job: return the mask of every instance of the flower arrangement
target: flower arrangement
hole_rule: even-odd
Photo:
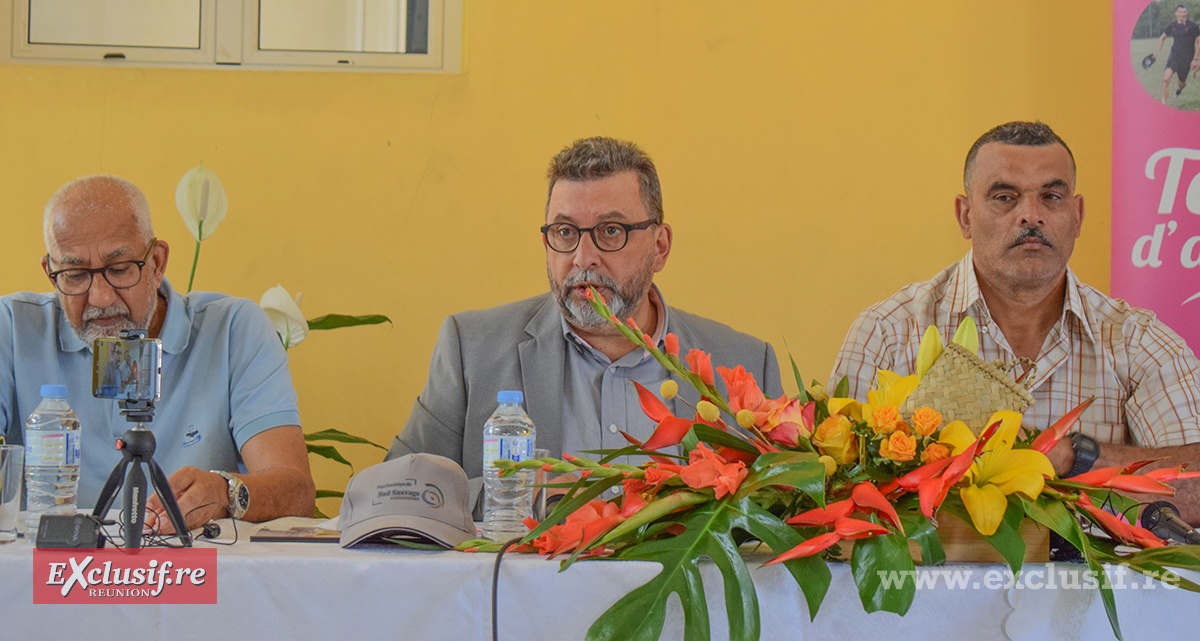
[[[572,456],[497,463],[502,469],[533,468],[579,477],[545,522],[527,521],[531,530],[515,550],[565,558],[564,569],[579,558],[638,559],[659,562],[664,568],[654,579],[623,597],[590,627],[588,639],[658,638],[670,594],[677,593],[683,606],[687,638],[709,638],[709,620],[698,561],[707,556],[723,574],[730,634],[735,640],[759,638],[758,602],[741,546],[751,541],[766,546],[772,555],[766,564],[782,564],[802,589],[811,616],[815,617],[832,579],[826,560],[838,557],[842,542],[853,545],[849,558],[864,610],[905,614],[914,599],[913,582],[884,583],[883,575],[916,569],[907,542],[917,542],[922,564],[942,564],[946,558],[936,524],[948,514],[967,523],[1005,558],[1015,574],[1020,571],[1026,547],[1017,529],[1027,519],[1059,534],[1081,551],[1089,568],[1101,577],[1104,563],[1116,563],[1196,592],[1200,587],[1166,568],[1200,569],[1200,547],[1171,546],[1122,517],[1139,505],[1115,490],[1172,494],[1167,482],[1200,476],[1181,467],[1137,473],[1144,464],[1095,470],[1068,480],[1058,479],[1045,454],[1069,431],[1090,400],[1042,432],[1021,427],[1021,414],[1001,410],[982,426],[943,421],[936,408],[922,407],[907,415],[899,409],[942,349],[936,331],[927,332],[921,345],[918,374],[905,377],[883,370],[864,404],[845,397],[845,380],[830,397],[818,382],[805,387],[793,360],[799,395],[768,399],[744,368],[714,367],[708,354],[696,349],[681,357],[678,339],[669,335],[661,352],[631,320],[621,323],[593,290],[591,304],[628,338],[701,395],[693,417],[676,417],[652,391],[637,385],[642,408],[658,425],[650,439],[603,453],[597,461]],[[1114,634],[1121,637],[1112,588],[1098,583]],[[954,340],[974,351],[978,341],[972,325],[961,326]],[[649,462],[636,466],[612,462],[626,454],[647,454]],[[678,392],[677,382],[667,381],[659,392],[668,399]],[[622,485],[623,495],[605,500],[605,490]],[[487,550],[499,546],[472,541],[463,546]],[[714,383],[719,375],[729,393],[723,396]],[[1098,527],[1111,538],[1096,535],[1086,524]]]

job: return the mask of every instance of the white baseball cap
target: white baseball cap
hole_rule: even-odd
[[[468,480],[461,466],[447,458],[429,453],[413,453],[366,468],[352,477],[345,491],[339,517],[340,543],[343,547],[352,547],[365,543],[386,543],[385,538],[398,538],[430,543],[450,548],[477,536],[469,507]]]

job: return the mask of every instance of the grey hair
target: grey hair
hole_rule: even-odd
[[[587,181],[602,179],[623,171],[634,171],[638,177],[640,196],[646,212],[655,223],[662,223],[664,215],[661,188],[655,166],[650,156],[634,143],[607,137],[593,137],[578,140],[562,150],[553,158],[547,171],[548,188],[547,209],[548,214],[549,199],[557,180]]]
[[[139,233],[148,244],[154,236],[149,206],[145,197],[139,188],[132,183],[119,177],[106,175],[89,175],[72,181],[58,189],[47,203],[44,210],[43,227],[44,242],[48,253],[54,240],[53,232],[54,216],[64,201],[69,199],[78,190],[95,185],[109,185],[119,190],[133,211]],[[73,199],[73,207],[82,208],[86,214],[93,214],[98,209],[96,201]]]
[[[965,160],[963,177],[964,189],[969,195],[970,189],[970,179],[977,154],[982,146],[989,143],[995,143],[1020,146],[1045,146],[1055,144],[1061,145],[1067,152],[1070,158],[1073,178],[1076,171],[1075,159],[1068,145],[1047,125],[1039,121],[1012,121],[995,127],[986,132],[976,140],[969,150]]]

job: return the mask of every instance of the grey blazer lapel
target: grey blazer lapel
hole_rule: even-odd
[[[560,453],[562,446],[562,418],[563,378],[565,363],[565,340],[562,334],[561,316],[552,297],[547,296],[545,303],[530,320],[524,329],[529,338],[518,345],[522,382],[525,395],[525,407],[537,430],[537,447],[550,450],[553,456]]]

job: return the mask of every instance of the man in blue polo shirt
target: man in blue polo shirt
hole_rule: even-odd
[[[264,312],[251,301],[198,291],[181,297],[164,278],[169,251],[167,243],[154,239],[148,205],[138,187],[117,177],[89,176],[65,185],[51,198],[45,210],[44,231],[47,252],[40,264],[58,293],[18,293],[0,298],[0,428],[8,442],[23,443],[22,424],[38,403],[41,384],[65,384],[69,389],[68,401],[82,422],[82,453],[79,506],[92,507],[108,475],[121,457],[113,445],[129,426],[115,401],[91,397],[92,341],[100,336],[115,337],[123,329],[143,329],[163,342],[162,391],[150,429],[158,442],[155,457],[166,473],[190,528],[225,515],[258,522],[288,515],[311,516],[315,495],[285,351]],[[156,496],[149,502],[147,523],[155,524],[162,509]],[[171,529],[167,519],[160,519],[165,532]]]

